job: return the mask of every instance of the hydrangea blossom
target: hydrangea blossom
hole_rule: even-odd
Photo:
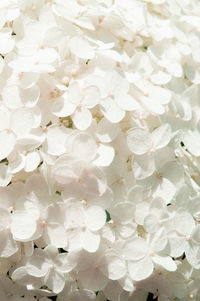
[[[0,299],[4,301],[73,301],[148,301],[153,298],[162,301],[198,301],[200,297],[200,171],[200,106],[199,101],[200,65],[200,4],[198,0],[28,0],[0,0]]]

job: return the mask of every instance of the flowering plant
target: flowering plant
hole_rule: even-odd
[[[194,0],[0,0],[0,300],[5,301],[81,301],[146,301],[153,297],[160,301],[179,300],[200,300],[200,101],[200,1]]]

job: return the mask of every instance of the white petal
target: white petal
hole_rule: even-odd
[[[59,293],[63,290],[65,283],[65,279],[63,275],[55,270],[56,269],[51,269],[47,274],[44,279],[44,282],[47,287],[51,289],[54,293],[58,294]]]
[[[185,254],[188,262],[189,262],[192,267],[194,267],[194,268],[199,270],[200,266],[200,249],[199,245],[194,244],[193,242],[189,242],[186,246],[185,250]]]
[[[154,267],[152,261],[150,257],[146,256],[145,258],[139,261],[133,262],[134,261],[129,261],[128,264],[128,268],[130,275],[131,279],[135,281],[140,281],[145,279],[149,277],[153,272]]]
[[[60,97],[56,99],[52,107],[52,113],[56,116],[61,117],[65,117],[69,116],[75,111],[76,107],[76,105],[70,102],[69,103],[68,94],[67,92]]]
[[[14,240],[13,239],[12,235],[8,229],[8,231],[4,230],[2,231],[0,231],[0,256],[3,257],[8,257],[16,253],[17,252],[19,247],[18,246],[17,242]]]
[[[5,130],[9,128],[10,113],[9,110],[5,107],[7,106],[1,105],[0,108],[0,131]]]
[[[15,133],[16,134],[20,136],[20,135],[24,135],[28,133],[32,128],[34,124],[34,119],[33,115],[29,109],[24,108],[20,108],[12,113],[11,118],[11,124],[10,122],[11,128]]]
[[[45,145],[47,149],[48,154],[55,156],[57,156],[61,155],[66,152],[66,146],[65,146],[67,138],[69,137],[69,135],[66,129],[66,128],[53,124],[47,128],[46,139],[46,144],[48,145]]]
[[[141,180],[149,177],[154,173],[155,169],[154,155],[151,153],[149,153],[144,155],[138,156],[135,155],[132,162],[132,168],[134,175],[136,179]]]
[[[144,222],[144,229],[148,232],[155,232],[157,228],[158,222],[157,217],[153,214],[149,214],[145,217]]]
[[[100,241],[100,235],[98,234],[93,233],[86,229],[85,231],[81,232],[81,236],[80,238],[82,247],[87,251],[92,253],[97,251],[99,247]]]
[[[117,136],[119,132],[119,126],[118,124],[114,124],[110,122],[105,118],[103,118],[99,121],[98,125],[96,135],[100,141],[100,142],[105,143],[107,143],[113,141]]]
[[[103,209],[99,206],[91,206],[87,208],[85,212],[85,222],[88,228],[93,231],[97,231],[101,229],[104,225],[106,221],[106,214],[104,209]]]
[[[171,128],[169,124],[164,124],[154,130],[151,135],[153,143],[153,147],[157,149],[164,147],[170,142],[171,138]]]
[[[2,164],[0,164],[0,186],[3,187],[7,186],[11,180],[12,179],[12,175],[10,171],[9,166]]]
[[[200,241],[200,225],[196,225],[191,234],[191,237],[194,242],[198,244]]]
[[[175,61],[174,63],[168,64],[166,67],[167,71],[173,76],[179,78],[182,76],[183,72],[183,70],[181,64],[177,62],[177,64]]]
[[[74,291],[71,295],[72,300],[77,301],[91,301],[96,299],[96,295],[93,291],[85,289],[78,289]]]
[[[101,271],[97,268],[92,268],[94,269],[89,269],[82,271],[79,272],[78,275],[79,278],[82,286],[86,289],[90,289],[94,291],[98,291],[104,289],[108,281],[107,277],[105,277]]]
[[[147,244],[145,240],[146,239],[140,238],[136,238],[129,240],[125,241],[123,251],[122,249],[123,254],[127,260],[138,260],[144,258],[147,253],[147,248],[148,250]]]
[[[174,229],[179,233],[185,236],[188,235],[190,235],[195,226],[195,223],[193,218],[190,213],[183,209],[180,209],[177,213],[174,220]]]
[[[19,108],[22,104],[21,100],[19,87],[16,85],[6,85],[2,92],[3,102],[7,108],[8,107],[10,109],[15,109]]]
[[[37,103],[39,99],[40,94],[40,90],[39,86],[35,85],[31,87],[26,89],[21,89],[20,93],[22,102],[26,105],[24,106],[30,107],[34,107]]]
[[[97,150],[97,157],[93,162],[94,165],[99,166],[109,166],[113,160],[115,155],[114,148],[112,146],[103,144],[99,144],[99,146]]]
[[[167,256],[163,256],[155,255],[152,257],[153,262],[164,268],[169,271],[176,271],[177,267],[177,266],[174,261],[173,261],[171,257]]]
[[[151,77],[150,77],[152,82],[157,85],[163,85],[168,83],[171,79],[171,75],[169,75],[169,74],[162,71],[158,71],[157,73],[151,75]]]
[[[106,255],[106,260],[101,262],[100,264],[100,268],[101,270],[108,279],[115,280],[117,280],[123,277],[126,273],[126,267],[125,262],[118,257],[113,254],[111,255]]]
[[[185,249],[185,238],[181,236],[178,236],[177,233],[170,233],[168,236],[169,245],[170,247],[170,251],[169,255],[171,255],[173,257],[179,257],[184,253]]]
[[[153,195],[155,196],[153,197],[160,197],[164,199],[166,203],[170,203],[170,202],[174,196],[176,192],[176,187],[172,182],[165,178],[163,178],[157,183],[157,187]]]
[[[46,242],[47,243],[58,248],[62,248],[66,247],[68,243],[67,234],[65,230],[64,226],[54,222],[48,222],[48,223],[44,230],[43,237]]]
[[[4,28],[0,30],[0,53],[2,54],[6,54],[10,52],[13,48],[15,43],[15,41],[12,37],[11,39],[11,30],[8,29],[8,28]]]
[[[43,254],[35,254],[29,258],[26,267],[28,274],[37,277],[43,277],[47,272],[49,268],[49,264],[46,262]]]
[[[133,204],[126,202],[121,202],[115,205],[116,206],[111,207],[110,212],[111,215],[113,219],[120,223],[128,223],[134,219],[134,212],[135,210]]]
[[[158,252],[162,250],[166,247],[167,243],[167,237],[166,232],[164,228],[160,228],[156,233],[152,234],[151,235],[151,239],[152,239],[150,243],[151,245],[152,250]]]
[[[81,160],[88,161],[92,161],[95,156],[96,156],[97,146],[96,142],[95,141],[91,135],[85,132],[79,132],[73,139],[72,141],[71,150],[70,150],[73,155]]]
[[[30,152],[26,155],[25,160],[25,165],[24,170],[27,172],[31,172],[35,170],[38,166],[40,162],[40,156],[38,151],[33,151],[31,152]]]
[[[80,37],[76,36],[74,37],[72,37],[68,43],[68,47],[71,52],[80,58],[85,59],[92,59],[94,56],[94,51],[93,49],[87,41]]]
[[[56,267],[60,272],[67,273],[71,271],[74,267],[74,264],[71,264],[68,256],[68,253],[62,253],[60,254],[56,257],[55,262],[54,261]]]
[[[121,109],[114,100],[110,98],[105,98],[107,99],[102,100],[100,104],[100,107],[101,111],[108,120],[112,123],[117,123],[121,121],[124,118],[125,114],[124,110]]]
[[[14,211],[12,215],[11,230],[12,233],[15,239],[21,241],[26,241],[30,240],[33,235],[36,231],[36,222],[34,218],[32,216],[25,212],[21,211]]]
[[[133,128],[127,131],[127,143],[129,148],[133,153],[138,155],[142,155],[149,151],[152,145],[151,136],[145,129],[141,128]]]
[[[120,94],[118,95],[120,96],[116,96],[116,102],[121,109],[127,111],[133,111],[139,108],[139,104],[138,103],[133,97],[128,94],[122,94],[124,93]]]
[[[83,171],[81,174],[81,178],[83,179],[81,183],[82,189],[89,194],[93,194],[99,196],[101,196],[106,190],[106,178],[104,173],[99,167],[93,166],[88,166],[88,168],[83,170]]]
[[[92,119],[92,115],[90,111],[86,108],[82,107],[79,108],[78,107],[72,116],[72,119],[77,129],[81,130],[85,130],[91,125]]]
[[[100,96],[98,88],[94,86],[89,86],[91,87],[87,87],[84,92],[85,92],[85,96],[82,101],[81,104],[86,107],[88,108],[92,108],[98,104],[99,102],[99,98]]]
[[[194,131],[189,130],[185,132],[183,138],[183,142],[186,147],[192,155],[196,156],[200,156],[200,135],[199,131],[196,130]]]

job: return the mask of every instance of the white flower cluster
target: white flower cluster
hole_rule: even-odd
[[[200,300],[200,87],[200,0],[0,0],[0,301],[93,301],[146,301],[150,294],[159,301],[175,300],[179,301]]]

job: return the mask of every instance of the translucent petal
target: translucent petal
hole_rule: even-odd
[[[101,143],[107,143],[113,141],[117,136],[119,132],[119,126],[118,124],[114,124],[110,122],[105,118],[103,118],[99,121],[96,134]]]
[[[30,240],[33,235],[36,231],[36,222],[34,218],[32,216],[25,212],[21,211],[14,211],[12,215],[11,227],[11,231],[15,239],[21,241],[26,241]]]
[[[124,246],[123,251],[122,249],[124,255],[127,260],[138,260],[144,258],[147,253],[148,249],[147,243],[146,243],[145,239],[141,238],[133,238],[135,239],[128,240],[124,242]]]
[[[134,219],[135,208],[134,207],[131,203],[125,202],[121,202],[115,205],[116,206],[111,207],[110,211],[112,218],[118,222],[119,223],[128,223]]]
[[[99,144],[99,146],[97,150],[97,157],[93,162],[94,165],[99,166],[109,166],[113,160],[115,155],[114,148],[112,146],[103,144]]]
[[[156,255],[152,256],[152,258],[153,262],[160,266],[169,271],[176,271],[177,267],[176,263],[172,260],[172,258],[168,256],[163,256]]]
[[[35,170],[38,166],[40,162],[41,158],[40,159],[40,155],[38,151],[33,151],[31,152],[30,152],[26,155],[25,160],[25,165],[24,170],[27,172],[31,172]]]
[[[67,246],[68,244],[67,234],[65,229],[64,226],[63,226],[58,223],[52,222],[48,222],[48,223],[44,229],[43,237],[46,242],[47,243],[58,248],[63,248]]]
[[[71,148],[71,153],[76,157],[87,162],[88,161],[92,161],[96,155],[97,149],[97,145],[95,141],[91,135],[85,132],[80,132],[73,138]]]
[[[189,130],[185,132],[183,138],[183,142],[186,147],[191,153],[192,155],[196,156],[200,156],[200,135],[199,131],[196,130],[194,131]]]
[[[115,254],[107,255],[106,253],[105,260],[102,260],[100,264],[100,269],[108,279],[115,280],[117,280],[123,277],[126,273],[126,267],[125,263],[122,259],[117,256],[113,255]]]
[[[9,127],[10,113],[8,109],[3,105],[1,105],[0,108],[0,131],[10,128]]]
[[[81,103],[82,105],[88,108],[93,108],[95,106],[99,103],[99,99],[100,95],[98,88],[94,86],[89,86],[91,87],[87,87],[84,92],[85,93],[85,97],[83,99]]]
[[[196,225],[191,234],[191,237],[194,242],[198,244],[199,242],[200,244],[200,225]]]
[[[12,113],[11,118],[11,122],[10,124],[11,128],[14,132],[16,134],[20,136],[20,135],[24,135],[28,133],[32,128],[34,124],[34,119],[33,115],[30,110],[29,110],[25,108],[20,108]]]
[[[7,28],[2,28],[0,31],[0,53],[2,54],[6,54],[10,52],[13,48],[15,43],[15,41],[12,37],[11,39],[11,30],[10,30]]]
[[[91,206],[87,208],[85,212],[85,222],[88,228],[93,231],[97,231],[101,229],[104,225],[106,221],[106,214],[104,209],[103,209],[99,206]]]
[[[127,143],[129,148],[133,153],[138,155],[142,155],[149,151],[152,145],[151,136],[145,129],[141,128],[133,128],[127,131]]]
[[[94,291],[98,291],[104,289],[108,281],[107,277],[100,271],[98,267],[96,269],[95,267],[92,269],[87,269],[78,273],[79,278],[82,285],[85,289],[90,289]]]
[[[151,240],[150,244],[153,251],[159,252],[165,248],[167,244],[167,237],[165,229],[163,227],[159,229],[156,233],[152,234],[151,235]]]
[[[68,253],[62,253],[58,255],[55,260],[55,265],[57,269],[61,272],[66,273],[70,272],[74,267],[74,264],[71,264],[69,259],[68,257]]]
[[[67,131],[64,127],[53,124],[47,128],[46,139],[46,146],[48,154],[55,156],[58,156],[64,154],[66,151],[66,146],[65,146],[67,139],[69,136],[68,132]]]
[[[174,227],[178,233],[179,233],[185,236],[188,235],[190,235],[195,226],[195,223],[193,218],[190,213],[183,209],[180,209],[177,213],[175,218],[174,221]]]
[[[17,85],[6,85],[2,92],[3,102],[7,108],[8,107],[10,109],[15,109],[19,108],[22,104],[20,96],[20,91]]]
[[[171,75],[169,75],[169,74],[162,71],[158,71],[157,73],[151,75],[151,77],[150,77],[152,82],[157,85],[164,85],[168,83],[168,81],[169,83],[171,79]]]
[[[3,187],[7,186],[11,180],[12,179],[12,175],[10,171],[9,166],[2,164],[0,164],[0,186]]]
[[[124,117],[125,116],[125,112],[120,108],[114,100],[110,98],[105,98],[107,99],[102,100],[100,104],[100,107],[101,111],[108,120],[112,123],[117,123],[121,121]]]
[[[14,240],[13,239],[12,235],[8,229],[8,231],[4,230],[2,231],[0,231],[0,256],[4,258],[9,257],[16,253],[17,252],[19,247],[17,242]]]
[[[82,247],[87,251],[92,253],[97,251],[99,247],[100,241],[100,235],[98,234],[93,233],[86,229],[85,231],[81,232],[81,234],[80,238]]]
[[[83,170],[83,171],[81,174],[81,178],[83,179],[81,182],[81,188],[86,192],[89,194],[93,194],[99,196],[101,196],[106,190],[106,178],[104,172],[98,167],[92,166],[88,166],[88,168]]]
[[[121,109],[127,111],[133,111],[138,109],[139,108],[139,104],[138,103],[133,97],[128,94],[124,94],[122,93],[120,94],[118,95],[120,96],[116,96],[116,102]]]
[[[15,145],[15,135],[14,137],[13,133],[5,131],[1,131],[3,132],[0,132],[0,146],[1,144],[0,151],[0,160],[1,160],[9,156],[10,153],[12,152]]]
[[[69,50],[78,57],[84,59],[92,59],[94,56],[94,51],[93,49],[88,42],[84,39],[80,37],[76,36],[73,36],[68,43]]]
[[[65,284],[65,280],[64,275],[58,272],[54,269],[50,269],[48,273],[45,275],[44,280],[45,285],[49,288],[55,293],[57,294],[61,292],[63,289]]]
[[[75,111],[76,107],[76,105],[70,102],[69,102],[67,94],[65,94],[58,98],[57,98],[52,107],[52,113],[56,116],[61,117],[65,117],[69,116]]]
[[[154,155],[151,153],[149,153],[144,155],[138,156],[134,156],[132,164],[132,168],[134,175],[136,179],[141,180],[149,177],[154,173],[155,169]]]
[[[153,147],[157,149],[164,147],[170,142],[171,138],[171,128],[169,124],[163,124],[152,132],[151,137],[152,137]]]
[[[72,119],[77,129],[81,130],[85,130],[91,125],[92,119],[92,115],[90,111],[86,108],[82,107],[79,108],[78,107],[72,116]]]
[[[150,257],[146,256],[146,257],[139,261],[133,262],[134,261],[129,261],[128,264],[128,270],[132,279],[132,280],[136,281],[140,281],[145,279],[149,277],[153,272],[154,267],[152,261]]]
[[[49,263],[46,262],[44,256],[45,255],[39,254],[41,255],[37,254],[39,255],[34,255],[30,257],[26,266],[26,267],[28,274],[29,274],[35,277],[41,277],[45,276],[49,269]]]
[[[25,106],[30,107],[34,107],[37,103],[39,99],[40,94],[40,90],[39,86],[35,85],[31,87],[26,89],[21,89],[20,92],[21,99]]]

